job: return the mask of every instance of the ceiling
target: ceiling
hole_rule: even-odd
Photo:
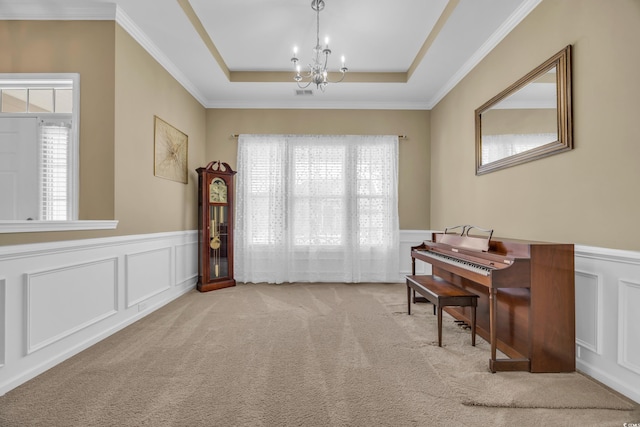
[[[340,58],[344,54],[349,71],[343,82],[329,85],[324,93],[314,88],[312,95],[297,95],[291,58],[294,44],[298,47],[300,63],[309,63],[316,40],[316,14],[310,0],[0,0],[0,19],[114,19],[130,34],[206,108],[290,108],[431,109],[451,89],[542,0],[357,0],[325,0],[325,8],[320,13],[320,39],[329,36],[332,53],[328,67],[336,72],[341,65]]]

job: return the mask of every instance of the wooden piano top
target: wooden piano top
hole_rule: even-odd
[[[507,256],[515,258],[531,258],[531,248],[535,246],[553,246],[557,245],[562,246],[566,245],[573,247],[573,244],[562,244],[547,242],[528,240],[524,240],[508,238],[492,237],[489,243],[488,253]],[[438,243],[442,242],[443,233],[432,233],[432,241]]]

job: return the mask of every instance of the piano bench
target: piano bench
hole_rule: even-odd
[[[411,315],[411,290],[415,291],[432,303],[437,311],[438,333],[438,345],[442,347],[442,307],[449,306],[471,307],[471,325],[472,346],[475,346],[476,330],[476,311],[478,296],[455,285],[439,277],[430,275],[406,275],[407,295],[407,314]]]

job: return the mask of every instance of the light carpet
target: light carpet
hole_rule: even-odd
[[[490,346],[488,342],[478,338],[476,348],[470,346],[470,333],[468,329],[457,325],[452,317],[444,313],[443,328],[443,348],[438,348],[436,340],[421,340],[417,335],[425,335],[420,331],[416,332],[416,345],[423,347],[425,356],[442,381],[449,386],[464,405],[475,406],[517,408],[595,409],[633,410],[637,407],[636,403],[594,380],[578,372],[568,373],[490,372],[489,366]],[[420,315],[426,317],[425,322],[433,323],[431,311],[422,309]],[[435,324],[429,326],[432,330],[437,331]],[[498,357],[507,357],[499,352]]]
[[[6,394],[0,398],[0,427],[43,426],[438,426],[452,425],[495,426],[617,426],[640,421],[640,406],[579,374],[552,375],[488,372],[489,345],[480,338],[477,347],[471,347],[469,332],[454,325],[451,318],[446,318],[442,349],[436,345],[436,320],[430,305],[417,305],[410,316],[406,315],[406,293],[404,284],[241,284],[236,287],[206,293],[190,292],[141,320]]]

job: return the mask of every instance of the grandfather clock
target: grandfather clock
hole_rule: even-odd
[[[235,173],[227,163],[216,161],[212,161],[205,167],[197,168],[199,193],[198,202],[198,212],[199,232],[198,236],[199,274],[197,289],[202,292],[228,287],[235,285],[233,270],[233,207],[234,187],[233,182]]]

